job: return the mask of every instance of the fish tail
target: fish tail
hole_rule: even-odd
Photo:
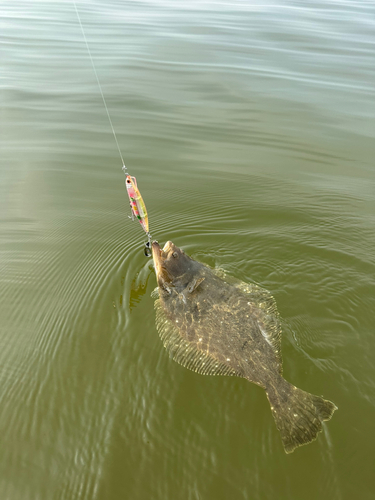
[[[266,388],[266,392],[277,427],[280,433],[284,448],[286,453],[291,453],[298,447],[307,444],[316,439],[318,434],[322,429],[322,422],[330,419],[337,408],[333,403],[318,396],[313,395],[295,387],[280,376],[277,383]]]

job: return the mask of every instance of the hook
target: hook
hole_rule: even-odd
[[[146,257],[151,257],[152,255],[151,243],[150,240],[145,243],[144,253]]]

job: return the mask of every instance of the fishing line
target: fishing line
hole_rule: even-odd
[[[120,156],[123,165],[123,169],[126,174],[126,168],[121,151],[117,138],[115,131],[110,115],[105,99],[103,91],[100,82],[95,66],[94,62],[84,30],[79,13],[75,0],[73,0],[77,16],[80,26],[82,33],[87,49],[90,59],[95,76],[97,81],[100,92],[107,114],[110,124],[114,137]]]
[[[143,200],[137,185],[136,179],[128,174],[115,131],[106,102],[102,88],[92,55],[89,46],[77,6],[76,0],[73,0],[74,6],[85,43],[100,92],[112,131],[122,163],[122,169],[126,177],[125,182],[130,203],[131,211],[131,219],[138,219],[149,240],[145,244],[144,254],[148,257],[152,256],[151,247],[151,242],[152,238],[149,232],[148,217],[147,211]]]

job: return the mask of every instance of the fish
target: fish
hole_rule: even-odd
[[[275,300],[268,291],[254,284],[249,284],[218,274],[214,270],[190,257],[180,248],[168,241],[162,249],[157,241],[152,241],[152,252],[158,287],[155,303],[157,329],[164,345],[172,359],[189,369],[203,375],[225,375],[241,377],[261,387],[265,390],[285,452],[290,453],[300,446],[314,441],[322,428],[322,422],[330,420],[337,407],[330,401],[301,390],[284,379],[282,375],[281,334],[281,323]]]

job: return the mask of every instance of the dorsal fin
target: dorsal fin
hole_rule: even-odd
[[[215,375],[242,376],[230,367],[218,361],[212,356],[198,349],[196,342],[190,342],[183,338],[176,326],[166,316],[163,310],[159,299],[155,300],[156,320],[156,325],[163,344],[173,360],[185,367],[202,375]]]

